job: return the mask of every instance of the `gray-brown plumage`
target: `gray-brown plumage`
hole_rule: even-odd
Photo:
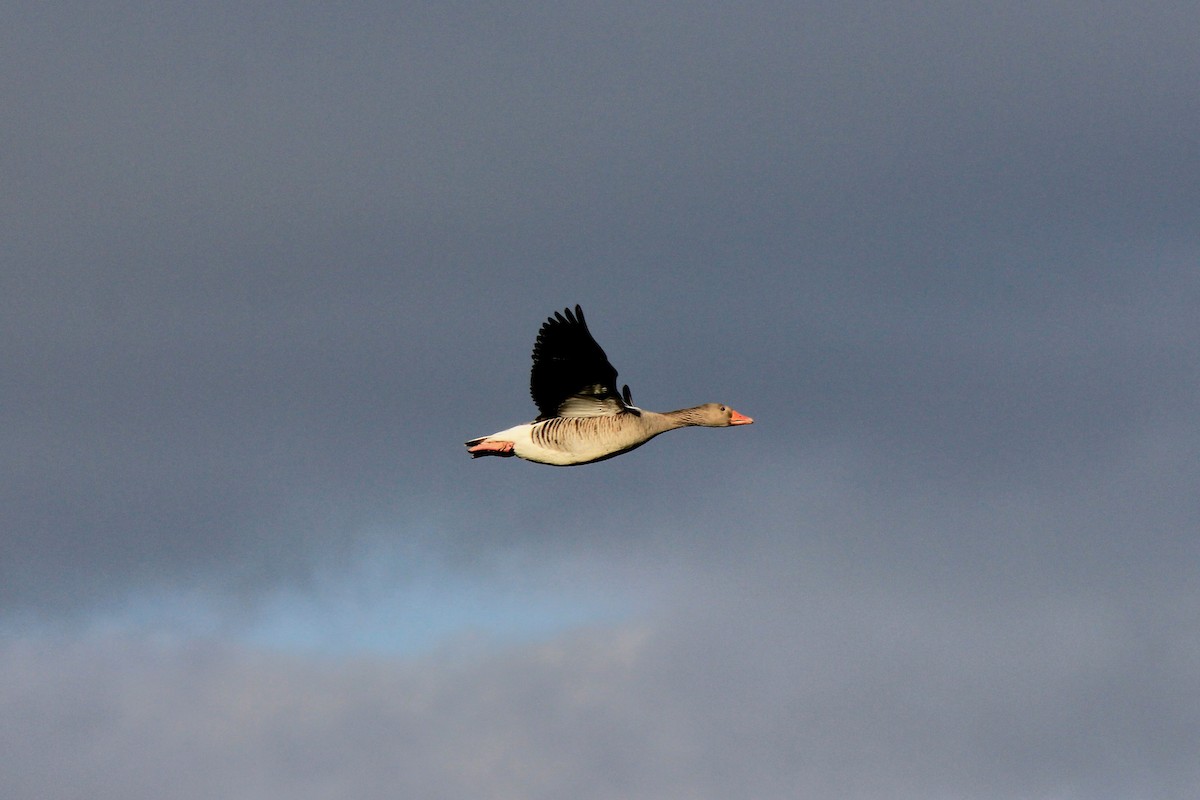
[[[716,402],[661,414],[633,407],[628,385],[617,393],[617,372],[589,331],[580,305],[549,317],[539,331],[532,354],[530,392],[540,415],[532,422],[465,442],[472,456],[516,456],[539,463],[558,465],[574,465],[607,459],[637,447],[663,432],[687,426],[724,427],[749,424],[754,420]]]

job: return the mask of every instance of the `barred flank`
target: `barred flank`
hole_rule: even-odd
[[[531,439],[535,444],[547,448],[561,450],[571,450],[573,443],[581,439],[604,438],[619,431],[621,418],[612,416],[598,416],[596,417],[558,417],[547,420],[534,426],[531,432]]]

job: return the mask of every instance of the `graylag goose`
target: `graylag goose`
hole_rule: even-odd
[[[533,422],[518,425],[488,436],[473,439],[464,443],[473,458],[485,456],[517,457],[542,464],[568,466],[605,460],[632,450],[664,432],[689,426],[724,427],[751,424],[753,419],[715,402],[660,414],[633,406],[628,385],[617,394],[617,372],[589,331],[579,304],[547,319],[540,329],[533,349],[530,392],[540,414]]]

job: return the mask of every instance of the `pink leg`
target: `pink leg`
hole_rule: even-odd
[[[489,453],[504,454],[511,453],[515,447],[514,442],[506,441],[485,440],[477,444],[468,448],[468,452],[473,453]]]

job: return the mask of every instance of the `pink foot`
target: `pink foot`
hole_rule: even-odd
[[[468,448],[468,452],[473,453],[489,453],[504,454],[511,453],[515,446],[514,442],[508,441],[502,441],[486,440]]]

